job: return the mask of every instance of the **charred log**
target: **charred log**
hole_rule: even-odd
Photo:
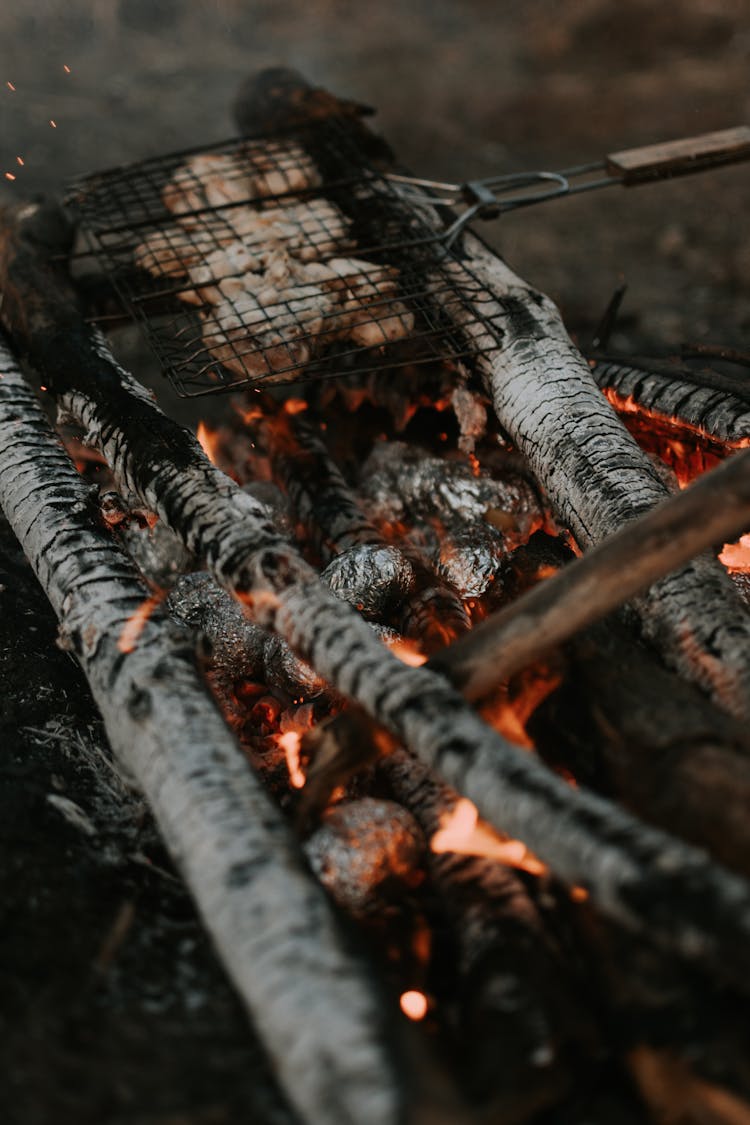
[[[711,544],[734,539],[747,527],[750,517],[750,452],[742,451],[700,479],[693,486],[648,511],[562,570],[555,578],[541,584],[459,640],[449,651],[433,657],[433,666],[445,672],[469,698],[477,698],[493,686],[580,629],[607,614],[656,581],[669,582],[680,565],[682,574],[703,575],[706,556],[697,554]],[[685,621],[686,643],[700,647]],[[723,674],[716,650],[710,658],[716,665],[716,675]],[[737,641],[742,637],[743,623],[739,619],[734,630]]]
[[[220,715],[207,696],[184,638],[173,634],[156,609],[129,652],[118,642],[147,594],[133,568],[95,521],[87,488],[52,433],[40,405],[3,348],[0,387],[0,497],[2,505],[61,622],[61,636],[80,661],[102,713],[112,746],[142,785],[227,968],[267,1044],[274,1066],[294,1103],[307,1119],[328,1123],[364,1120],[387,1123],[398,1118],[399,1088],[385,1042],[383,1018],[371,986],[346,947],[320,890],[311,881],[287,826],[243,760]],[[325,1013],[326,1035],[320,1036],[315,1012]]]
[[[626,410],[630,404],[644,411],[655,414],[667,422],[680,423],[696,432],[697,437],[714,439],[716,443],[733,448],[750,442],[750,398],[746,380],[710,370],[695,370],[684,364],[636,358],[597,357],[592,363],[592,373],[599,388],[614,395],[614,405]]]

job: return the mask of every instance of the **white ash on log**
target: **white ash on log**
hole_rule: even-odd
[[[636,931],[647,930],[655,940],[741,980],[750,964],[750,886],[709,862],[706,855],[645,826],[602,799],[570,787],[486,726],[441,675],[404,665],[378,642],[367,623],[325,588],[314,571],[290,547],[266,517],[266,510],[210,464],[191,434],[162,415],[147,392],[90,335],[64,274],[43,256],[66,249],[67,231],[61,240],[60,221],[32,207],[5,234],[0,250],[4,299],[0,314],[66,411],[81,421],[91,442],[100,446],[117,479],[169,524],[222,583],[253,608],[259,622],[275,628],[310,665],[344,695],[349,696],[476,804],[484,818],[512,837],[521,839],[567,883],[584,885],[600,908]]]
[[[615,408],[624,411],[631,409],[654,413],[664,419],[679,422],[697,431],[699,437],[708,437],[732,447],[750,443],[750,395],[747,390],[747,381],[736,377],[725,376],[718,372],[694,370],[684,365],[637,358],[597,357],[591,364],[592,374],[599,388],[609,394]]]
[[[465,235],[466,264],[487,290],[484,300],[475,300],[475,310],[493,324],[493,333],[467,316],[464,329],[479,351],[477,364],[491,393],[499,421],[519,449],[525,453],[562,523],[570,529],[581,548],[592,547],[665,499],[668,493],[661,479],[599,391],[586,362],[568,338],[554,304],[515,275],[472,234]],[[644,635],[671,664],[705,688],[727,708],[742,716],[750,715],[750,617],[717,559],[705,554],[655,584],[635,602]],[[445,266],[448,275],[460,274],[459,267]],[[460,320],[460,306],[450,312]],[[486,352],[495,339],[495,351]]]
[[[156,611],[144,624],[132,651],[122,651],[122,634],[142,606],[146,592],[132,567],[97,523],[89,505],[89,491],[51,431],[37,399],[28,388],[5,347],[0,354],[0,502],[61,621],[61,635],[82,664],[102,714],[112,746],[138,778],[191,889],[224,962],[265,1041],[282,1084],[305,1119],[327,1125],[366,1121],[389,1124],[399,1119],[401,1094],[387,1047],[384,1020],[375,993],[343,941],[323,895],[310,878],[288,828],[244,760],[199,678],[192,653]]]

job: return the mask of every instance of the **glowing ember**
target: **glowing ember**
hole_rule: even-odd
[[[605,388],[603,394],[621,416],[623,421],[640,445],[648,452],[655,454],[673,470],[682,489],[697,476],[713,467],[735,450],[750,445],[750,437],[731,441],[721,441],[705,430],[678,419],[674,419],[642,406],[631,396],[620,396],[611,388]]]
[[[149,597],[143,601],[127,621],[124,626],[117,643],[118,650],[125,654],[132,652],[135,648],[142,632],[151,615],[163,599],[164,594],[158,594]]]
[[[199,422],[196,433],[196,437],[203,451],[211,463],[216,465],[219,445],[217,431],[210,430],[204,422]]]
[[[71,72],[71,68],[67,64],[63,64],[63,69],[65,73],[69,75]]]
[[[16,160],[19,166],[24,166],[24,161],[23,159],[20,155],[16,157]]]
[[[305,411],[308,409],[308,405],[305,400],[298,398],[290,398],[285,401],[284,406],[284,410],[287,414],[294,415]]]
[[[392,653],[400,660],[404,663],[413,667],[421,666],[427,662],[427,656],[421,652],[417,643],[412,640],[402,638],[387,642]]]
[[[15,175],[9,172],[6,172],[4,177],[10,181],[14,181],[17,177]]]
[[[7,81],[6,84],[7,88],[11,91],[15,92],[16,88],[10,81]]]
[[[50,119],[49,123],[52,128],[57,128],[56,122],[52,119]]]
[[[424,993],[417,990],[408,990],[401,995],[400,1000],[400,1006],[403,1013],[410,1019],[414,1021],[422,1020],[426,1015],[428,1008],[427,998]]]
[[[736,544],[725,544],[719,556],[720,561],[731,571],[738,572],[745,572],[750,571],[750,534],[744,534]]]
[[[526,871],[535,875],[545,874],[547,868],[526,847],[521,841],[503,838],[480,819],[475,804],[463,797],[457,803],[454,809],[442,817],[440,829],[434,834],[430,842],[430,848],[436,854],[451,852],[459,854],[482,856]]]
[[[300,789],[304,787],[306,779],[300,767],[300,756],[301,736],[297,731],[289,731],[277,736],[278,743],[284,751],[291,784],[293,788]]]

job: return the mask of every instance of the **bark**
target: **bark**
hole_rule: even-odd
[[[385,1042],[384,1022],[373,991],[345,944],[320,890],[311,879],[289,830],[243,759],[196,671],[193,654],[155,611],[130,652],[119,651],[118,640],[146,594],[137,574],[89,513],[89,490],[52,434],[41,408],[4,348],[0,354],[0,497],[4,510],[59,617],[62,637],[78,658],[88,678],[114,748],[142,786],[230,974],[265,1041],[280,1079],[305,1120],[327,1123],[398,1121],[399,1089]]]
[[[750,394],[747,389],[747,380],[711,371],[696,371],[686,366],[644,359],[597,357],[592,366],[592,374],[600,389],[614,391],[619,399],[632,402],[667,419],[672,419],[698,431],[701,438],[712,438],[721,443],[731,446],[750,443]]]
[[[719,862],[750,876],[750,741],[744,726],[715,707],[696,688],[680,680],[611,623],[602,623],[569,643],[565,651],[567,668],[561,687],[542,703],[531,720],[530,731],[539,752],[573,772],[579,782],[614,797],[641,817],[709,851]]]
[[[669,492],[659,476],[599,391],[585,361],[568,338],[554,304],[517,277],[473,235],[464,238],[465,261],[460,265],[447,264],[444,271],[460,285],[466,267],[485,290],[484,298],[472,300],[470,313],[455,304],[449,310],[478,348],[476,364],[492,396],[499,422],[529,461],[559,517],[583,549],[594,546],[665,499]],[[705,554],[658,581],[634,602],[644,635],[673,666],[706,689],[727,708],[742,716],[750,715],[750,617],[718,561]]]
[[[446,674],[470,698],[475,699],[593,621],[598,620],[657,581],[667,582],[678,574],[693,572],[700,577],[711,559],[699,553],[712,544],[735,540],[750,524],[750,451],[742,451],[699,479],[693,486],[640,516],[558,573],[476,627],[470,634],[433,658],[432,665]],[[723,670],[714,653],[715,679]],[[736,635],[741,637],[743,625],[739,622]],[[698,650],[696,637],[688,640]],[[744,707],[733,707],[742,716]]]

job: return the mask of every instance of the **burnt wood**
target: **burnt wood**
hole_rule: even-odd
[[[145,623],[131,650],[123,652],[122,635],[148,595],[135,570],[97,521],[89,490],[52,432],[40,404],[2,345],[0,361],[0,502],[59,618],[62,639],[81,664],[103,716],[112,747],[142,786],[224,963],[268,1049],[276,1074],[304,1119],[330,1125],[362,1120],[391,1125],[399,1116],[405,1099],[388,1043],[387,1022],[373,983],[348,947],[320,888],[311,879],[292,833],[246,762],[205,688],[183,633],[174,633],[158,608]]]

